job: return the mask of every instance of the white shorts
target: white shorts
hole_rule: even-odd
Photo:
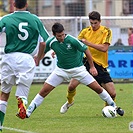
[[[95,80],[92,76],[92,74],[91,76],[87,70],[86,70],[85,66],[83,66],[79,67],[70,69],[64,69],[57,67],[55,69],[47,79],[45,82],[55,87],[62,83],[62,82],[66,80],[66,81],[70,80],[69,81],[73,78],[77,80],[81,83],[85,85],[89,85],[91,83],[95,81]]]
[[[6,93],[10,92],[11,91],[11,87],[10,86],[15,85],[20,84],[20,83],[24,85],[29,88],[32,82],[34,77],[34,73],[35,63],[33,57],[31,55],[23,53],[16,52],[14,53],[6,54],[2,57],[1,72],[1,85],[3,85],[2,87],[2,91]],[[10,87],[3,87],[5,86],[5,82]]]

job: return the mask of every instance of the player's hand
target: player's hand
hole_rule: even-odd
[[[39,63],[40,61],[37,56],[34,56],[34,59],[36,66],[39,66]]]
[[[55,58],[55,54],[56,56],[55,52],[52,52],[51,54],[52,58]]]
[[[98,73],[95,67],[91,67],[89,71],[90,71],[90,72],[93,76],[97,76],[98,74]]]
[[[88,46],[89,46],[90,43],[85,39],[82,39],[81,41]]]

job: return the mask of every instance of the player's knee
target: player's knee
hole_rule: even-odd
[[[102,87],[100,88],[95,88],[94,91],[98,94],[102,93],[103,90]]]
[[[114,92],[109,95],[113,98],[111,99],[115,99],[116,95],[116,93]]]
[[[74,91],[72,90],[76,89],[76,86],[72,84],[69,84],[68,89],[70,91]]]

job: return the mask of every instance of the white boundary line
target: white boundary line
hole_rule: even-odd
[[[10,130],[10,131],[14,131],[22,133],[36,133],[34,132],[28,131],[19,129],[7,127],[3,127],[3,129]]]

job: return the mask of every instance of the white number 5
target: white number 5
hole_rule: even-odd
[[[29,34],[27,30],[22,27],[24,26],[28,26],[28,23],[27,22],[23,22],[19,24],[19,31],[24,33],[26,35],[22,36],[21,34],[18,34],[19,39],[24,40],[26,40],[28,38]]]

